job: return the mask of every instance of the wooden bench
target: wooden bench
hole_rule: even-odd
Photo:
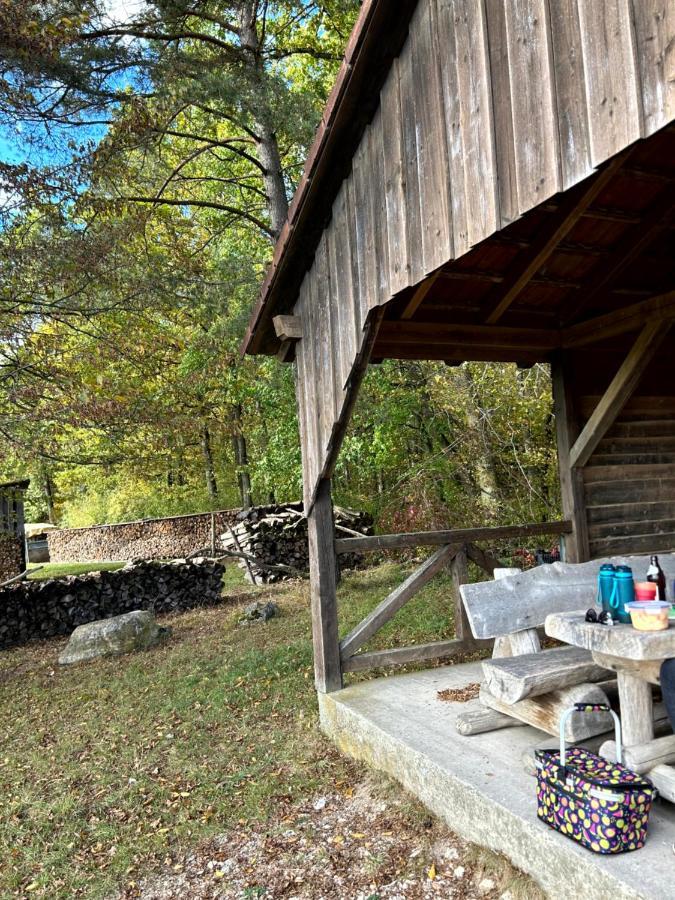
[[[506,577],[487,582],[461,585],[461,594],[471,631],[476,639],[494,638],[493,658],[483,662],[485,681],[480,690],[480,705],[459,716],[457,726],[462,734],[473,734],[517,724],[528,724],[557,736],[561,714],[576,702],[606,703],[616,691],[613,673],[595,663],[588,651],[566,646],[542,650],[538,630],[549,613],[586,609],[595,603],[598,568],[604,561],[631,565],[638,576],[648,566],[649,557],[630,557],[595,561],[578,565],[557,563],[538,567],[523,573],[505,569]],[[566,740],[577,741],[611,730],[612,725],[607,713],[570,717]]]

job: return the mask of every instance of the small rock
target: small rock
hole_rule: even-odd
[[[477,888],[480,894],[485,895],[491,892],[495,887],[495,880],[488,878],[483,878],[478,884]]]
[[[459,866],[454,869],[454,870],[453,874],[455,878],[463,878],[465,873],[465,869],[463,866]]]
[[[514,895],[510,890],[506,890],[505,892],[501,894],[498,900],[515,900]]]
[[[75,663],[100,657],[119,655],[149,648],[166,639],[170,633],[170,629],[158,626],[151,612],[139,610],[81,625],[74,630],[66,647],[59,657],[58,662],[62,665]]]
[[[313,805],[314,811],[321,811],[326,807],[327,801],[326,797],[322,797],[317,800]]]
[[[252,622],[260,620],[266,621],[280,614],[279,607],[272,601],[265,603],[261,601],[255,601],[247,606],[244,610],[244,614],[240,621],[243,622]]]

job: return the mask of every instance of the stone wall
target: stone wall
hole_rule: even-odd
[[[23,540],[20,538],[0,533],[0,584],[19,574],[24,570],[24,553]]]
[[[72,529],[61,529],[48,532],[50,562],[57,562],[126,560],[134,558],[153,559],[185,558],[195,551],[209,547],[211,543],[211,513],[198,514]],[[233,525],[240,510],[235,509],[214,512],[216,541],[229,525]]]
[[[122,569],[40,581],[24,581],[0,590],[0,650],[33,640],[69,634],[79,625],[139,609],[152,610],[156,615],[223,603],[222,588],[223,566],[216,563],[175,561],[170,563],[142,562],[128,564]]]

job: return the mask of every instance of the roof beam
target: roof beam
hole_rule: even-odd
[[[670,184],[659,196],[655,203],[649,208],[636,226],[628,231],[614,247],[610,259],[603,262],[598,265],[586,286],[581,287],[581,298],[573,307],[566,319],[565,324],[572,322],[593,299],[625,270],[674,219],[675,185]]]
[[[485,319],[488,324],[495,324],[513,303],[529,283],[535,274],[543,265],[601,192],[616,174],[628,156],[627,152],[618,155],[601,171],[595,175],[580,196],[575,191],[570,198],[560,206],[559,214],[548,228],[543,228],[541,234],[532,244],[530,252],[524,261],[516,259],[515,263],[506,274],[501,295]]]
[[[587,462],[627,401],[633,393],[643,373],[657,352],[670,327],[670,321],[657,320],[645,325],[632,348],[569,452],[569,464],[571,468],[583,467]]]
[[[564,330],[562,342],[565,348],[574,348],[596,343],[607,338],[640,328],[648,319],[664,319],[675,318],[675,290],[593,318],[572,326]]]
[[[403,320],[411,319],[429,292],[440,276],[441,272],[437,271],[428,277],[418,285],[401,316]]]

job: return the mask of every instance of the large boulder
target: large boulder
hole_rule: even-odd
[[[93,659],[99,657],[119,655],[149,648],[166,639],[170,633],[170,629],[158,626],[150,612],[146,611],[134,611],[128,613],[81,625],[73,631],[66,647],[59,657],[59,664],[70,664]]]

